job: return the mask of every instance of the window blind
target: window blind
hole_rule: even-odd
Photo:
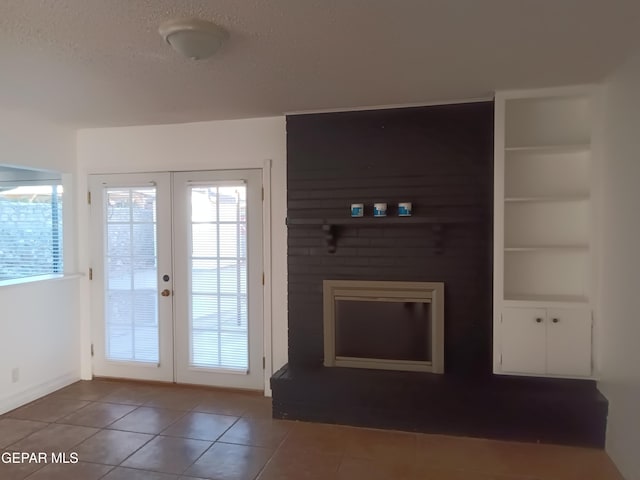
[[[156,187],[146,188],[106,188],[105,195],[106,232],[105,237],[105,269],[106,297],[105,301],[106,357],[110,360],[155,363],[159,362],[159,345],[157,259],[156,228]]]
[[[62,209],[63,197],[63,187],[56,183],[46,185],[38,184],[8,184],[0,182],[0,281],[36,276],[63,273],[63,237],[62,233],[63,219]]]
[[[191,207],[190,246],[190,364],[195,367],[248,371],[247,255],[246,185],[242,183],[231,185],[227,182],[223,184],[201,185],[190,187]]]

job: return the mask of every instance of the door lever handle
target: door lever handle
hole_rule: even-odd
[[[161,294],[163,297],[167,297],[171,295],[171,291],[168,289],[164,289],[161,293]]]

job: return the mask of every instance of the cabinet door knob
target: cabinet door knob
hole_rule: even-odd
[[[539,318],[537,318],[534,320],[538,323],[542,323],[543,319],[538,317]]]
[[[553,318],[552,321],[554,323],[559,323],[559,319],[557,318]]]

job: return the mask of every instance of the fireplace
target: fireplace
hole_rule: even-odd
[[[444,284],[431,282],[352,281],[348,280],[323,280],[324,365],[330,367],[343,367],[444,373]]]

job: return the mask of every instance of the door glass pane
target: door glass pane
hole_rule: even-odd
[[[247,248],[246,197],[246,185],[239,182],[236,186],[231,184],[190,187],[191,224],[190,233],[190,309],[189,313],[190,365],[198,367],[231,369],[248,371],[248,337],[246,252]]]
[[[106,359],[111,360],[147,362],[157,363],[159,358],[157,259],[156,228],[156,189],[152,187],[144,188],[107,188],[105,192],[106,206],[105,273],[106,303],[105,307],[106,349]]]

